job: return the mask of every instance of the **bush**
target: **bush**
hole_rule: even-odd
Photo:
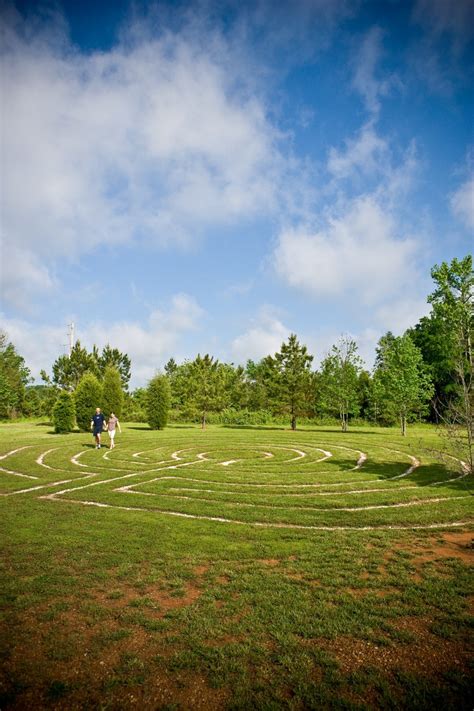
[[[103,390],[102,405],[102,409],[105,416],[109,417],[112,412],[119,418],[121,417],[123,405],[123,394],[121,377],[119,371],[112,366],[106,366],[102,386]]]
[[[161,429],[165,427],[167,423],[171,401],[171,392],[169,382],[167,377],[163,375],[156,375],[150,382],[147,389],[147,419],[149,426],[153,429]]]
[[[95,376],[90,373],[86,373],[79,382],[74,395],[76,412],[76,418],[78,427],[83,431],[89,431],[90,427],[91,419],[97,407],[101,407],[102,395],[102,389],[101,385]]]
[[[72,431],[74,427],[75,413],[74,399],[70,393],[66,391],[61,391],[54,406],[52,414],[55,433],[67,433]]]

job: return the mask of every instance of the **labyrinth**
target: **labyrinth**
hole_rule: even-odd
[[[472,522],[472,500],[465,464],[453,457],[444,459],[411,441],[407,444],[392,434],[391,441],[367,435],[314,432],[206,430],[178,430],[155,433],[144,430],[138,436],[129,430],[118,436],[118,446],[112,451],[108,449],[106,435],[101,450],[95,450],[88,435],[72,435],[24,442],[9,449],[4,447],[0,456],[1,496],[11,500],[20,497],[37,497],[46,506],[76,505],[128,511],[131,517],[137,510],[156,516],[180,517],[224,524],[258,527],[315,530],[431,529],[469,526]]]

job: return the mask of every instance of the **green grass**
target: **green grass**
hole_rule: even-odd
[[[140,425],[125,427],[114,451],[94,449],[89,434],[52,435],[50,427],[33,423],[0,425],[0,455],[17,450],[0,461],[0,529],[2,538],[0,707],[85,708],[178,708],[201,708],[258,709],[471,708],[469,654],[472,569],[468,566],[474,517],[472,479],[460,476],[458,463],[437,457],[443,443],[431,426],[412,427],[405,439],[394,430],[361,427],[345,434],[327,427],[289,431],[282,428],[243,429],[178,427],[155,433]],[[414,456],[421,465],[398,479],[413,463]],[[357,467],[362,452],[368,458]]]

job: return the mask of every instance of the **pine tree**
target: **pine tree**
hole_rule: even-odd
[[[123,405],[123,398],[122,381],[120,373],[114,366],[107,366],[105,370],[102,385],[103,390],[102,403],[102,411],[107,418],[112,412],[119,418],[121,417]]]
[[[168,378],[164,375],[157,375],[149,382],[147,390],[147,419],[148,423],[152,429],[162,429],[166,426],[171,402],[171,392]]]
[[[54,427],[56,433],[67,433],[72,431],[74,427],[75,415],[75,406],[73,396],[67,391],[61,391],[57,399],[53,409],[52,416]]]
[[[86,373],[82,378],[79,383],[74,394],[76,413],[76,418],[79,429],[83,431],[89,431],[91,419],[97,407],[101,407],[102,395],[102,386],[94,375],[90,373]]]
[[[306,414],[310,408],[313,380],[311,370],[311,364],[314,357],[308,353],[306,346],[300,344],[295,334],[291,334],[287,343],[283,343],[279,352],[275,354],[274,358],[268,357],[265,360],[267,372],[267,383],[271,397],[277,409],[290,415],[291,430],[296,430],[297,417]]]

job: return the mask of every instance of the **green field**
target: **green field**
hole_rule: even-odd
[[[126,425],[115,450],[95,449],[89,434],[54,435],[46,423],[0,425],[2,580],[0,708],[141,709],[472,709],[472,571],[474,517],[473,482],[457,460],[439,455],[444,443],[430,426],[412,427],[405,439],[391,429],[361,428],[343,434],[331,426],[293,431],[276,428],[172,427],[153,433],[144,425]]]

